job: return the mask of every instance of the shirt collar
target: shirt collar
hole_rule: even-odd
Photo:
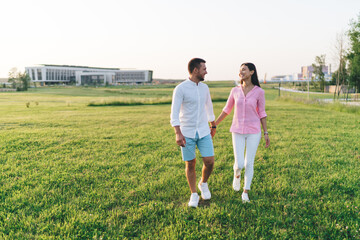
[[[194,82],[189,79],[191,78],[187,78],[186,81],[187,82],[193,85],[193,86],[197,86],[200,85],[201,82],[200,82],[197,84]]]
[[[255,89],[259,87],[256,85],[254,85],[253,89],[250,90],[249,93],[253,91],[253,90],[257,90]],[[243,93],[243,90],[242,85],[238,85],[238,86],[241,90]]]

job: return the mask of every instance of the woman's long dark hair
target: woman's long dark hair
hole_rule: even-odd
[[[259,82],[256,68],[254,64],[252,63],[246,62],[248,63],[244,63],[240,65],[242,66],[244,65],[248,67],[250,71],[254,71],[254,72],[251,77],[251,80],[252,84],[256,85],[256,86],[260,87],[260,83]],[[243,83],[242,79],[241,81],[241,85]]]

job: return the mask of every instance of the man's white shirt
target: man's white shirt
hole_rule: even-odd
[[[197,86],[197,84],[189,79],[187,79],[175,87],[173,94],[171,110],[171,118],[170,122],[172,126],[180,126],[181,131],[184,136],[190,138],[195,138],[196,132],[198,132],[200,138],[210,134],[210,131],[208,122],[211,122],[215,120],[211,98],[208,86],[200,81]]]

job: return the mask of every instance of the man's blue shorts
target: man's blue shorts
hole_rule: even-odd
[[[212,138],[210,134],[202,138],[199,138],[199,136],[197,132],[195,138],[189,138],[185,137],[186,142],[185,147],[181,147],[182,157],[184,161],[188,161],[192,160],[196,158],[196,154],[195,150],[197,145],[202,157],[209,157],[214,156],[214,150],[213,145]]]

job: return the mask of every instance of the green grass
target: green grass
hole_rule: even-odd
[[[0,239],[9,239],[189,239],[360,239],[360,229],[360,120],[358,114],[338,111],[320,106],[277,100],[277,90],[263,86],[266,90],[268,122],[271,146],[266,150],[262,139],[256,158],[254,178],[250,195],[252,203],[242,204],[240,193],[232,191],[232,177],[233,153],[230,133],[231,115],[218,127],[214,142],[216,156],[214,172],[208,181],[213,198],[209,201],[201,201],[198,209],[188,209],[187,204],[190,194],[185,176],[179,148],[176,146],[174,132],[169,123],[170,105],[147,105],[88,107],[89,102],[94,102],[139,99],[147,100],[171,96],[172,88],[139,87],[95,88],[37,88],[25,93],[0,93],[0,162],[1,166],[0,185]],[[226,98],[232,86],[216,85],[210,87],[213,97]],[[214,113],[218,116],[226,102],[214,102]],[[197,161],[197,177],[201,172],[201,161]]]

